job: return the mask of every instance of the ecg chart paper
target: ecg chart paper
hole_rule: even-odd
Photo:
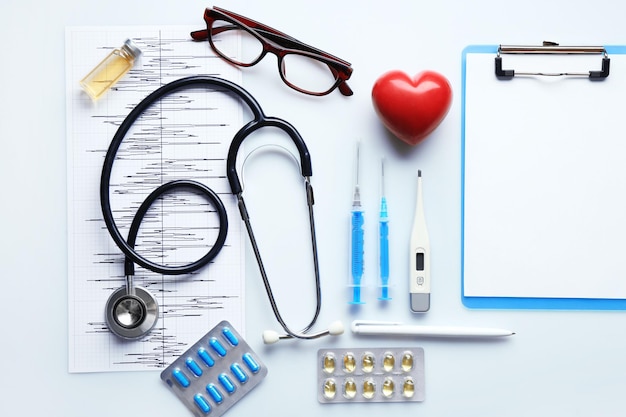
[[[69,372],[88,372],[154,370],[166,367],[218,322],[228,320],[242,334],[244,326],[244,240],[235,201],[225,176],[225,160],[231,139],[243,124],[242,106],[237,99],[224,92],[205,88],[177,91],[163,98],[143,113],[127,134],[117,153],[109,189],[113,216],[122,236],[126,236],[136,210],[149,194],[160,185],[176,179],[189,179],[201,182],[215,191],[225,205],[230,220],[225,246],[212,262],[194,273],[176,276],[156,274],[136,265],[134,282],[156,297],[159,307],[158,321],[147,337],[131,341],[120,339],[108,330],[105,320],[105,305],[112,292],[124,285],[124,257],[109,235],[101,212],[99,194],[100,178],[105,154],[118,126],[139,102],[162,85],[186,76],[209,75],[226,79],[241,85],[241,71],[214,55],[207,42],[193,42],[189,31],[199,28],[104,27],[88,28],[72,27],[66,29],[66,65],[68,180],[68,292],[69,314]],[[144,218],[135,247],[141,255],[159,264],[182,265],[198,260],[211,248],[217,237],[219,218],[208,200],[190,191],[179,190],[167,193],[155,202]],[[115,48],[119,48],[128,37],[143,51],[132,70],[99,100],[94,103],[80,88],[79,81]],[[231,48],[238,52],[240,41],[235,39]]]

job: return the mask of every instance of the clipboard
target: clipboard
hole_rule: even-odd
[[[514,47],[510,54],[500,45],[475,45],[466,47],[462,52],[461,231],[461,267],[462,303],[469,308],[515,309],[626,310],[626,46],[591,47],[594,52],[573,51],[552,42],[538,47]]]

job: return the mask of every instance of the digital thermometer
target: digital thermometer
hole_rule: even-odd
[[[427,312],[430,307],[430,253],[429,238],[425,219],[423,203],[422,181],[421,170],[418,171],[416,206],[410,244],[410,305],[411,311],[416,313]]]

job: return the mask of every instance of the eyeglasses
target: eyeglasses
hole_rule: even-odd
[[[191,32],[191,37],[195,40],[208,40],[212,49],[222,58],[234,65],[245,67],[250,67],[261,61],[269,51],[277,56],[279,73],[285,84],[300,92],[315,96],[327,95],[337,87],[344,96],[351,96],[353,92],[346,82],[350,77],[353,70],[350,63],[299,41],[292,37],[255,21],[218,7],[205,9],[204,18],[208,29]],[[238,50],[237,36],[241,36],[242,46],[241,51]]]

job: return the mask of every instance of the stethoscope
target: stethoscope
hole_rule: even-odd
[[[288,338],[313,339],[328,335],[337,335],[343,333],[343,325],[339,322],[332,323],[327,330],[312,333],[311,330],[317,320],[321,310],[321,290],[313,209],[313,190],[310,180],[312,170],[310,154],[301,136],[292,125],[281,119],[265,116],[259,104],[245,89],[234,83],[217,77],[196,76],[179,79],[163,86],[151,93],[133,109],[119,127],[110,144],[104,160],[100,186],[100,201],[105,224],[113,240],[125,256],[124,269],[126,283],[109,297],[105,309],[105,320],[111,332],[125,339],[136,339],[146,336],[156,324],[158,317],[158,304],[155,297],[146,289],[135,285],[133,281],[135,264],[157,273],[168,275],[187,274],[198,270],[213,260],[224,246],[228,227],[227,213],[222,202],[215,192],[203,184],[190,180],[179,180],[166,183],[154,190],[142,203],[133,218],[127,240],[122,236],[116,225],[111,208],[109,190],[112,170],[118,149],[132,125],[147,108],[163,97],[176,91],[193,88],[221,88],[233,94],[246,103],[254,117],[236,133],[229,148],[226,164],[227,176],[232,192],[236,197],[241,217],[245,225],[274,315],[286,334],[280,335],[272,330],[264,332],[263,337],[265,344]],[[292,331],[280,313],[270,285],[250,221],[236,167],[237,156],[241,145],[246,138],[263,127],[273,127],[283,130],[292,140],[299,154],[301,173],[304,179],[309,217],[316,290],[316,306],[311,322],[300,331]],[[165,194],[178,189],[189,189],[205,197],[215,209],[219,217],[219,230],[217,239],[210,249],[202,258],[185,265],[169,266],[156,263],[140,255],[134,248],[136,237],[144,216],[154,202]]]

